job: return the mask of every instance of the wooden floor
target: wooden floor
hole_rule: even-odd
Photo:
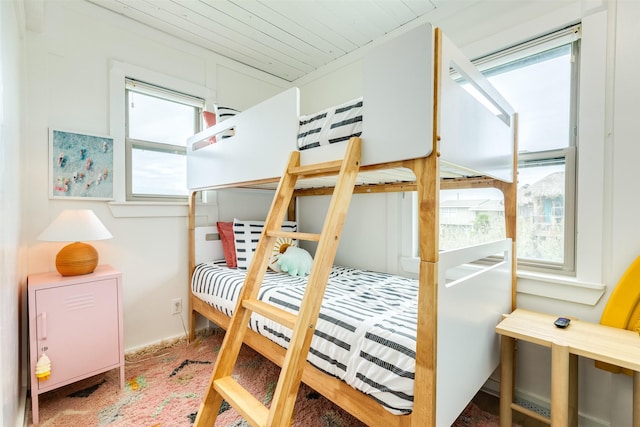
[[[473,402],[480,408],[495,415],[499,415],[499,398],[494,395],[481,391],[473,398]],[[513,422],[518,424],[523,427],[547,427],[550,425],[529,417],[516,411],[513,411]]]

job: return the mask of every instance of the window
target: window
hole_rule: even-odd
[[[555,34],[483,58],[474,62],[519,114],[519,136],[517,254],[520,267],[570,272],[574,270],[575,258],[575,222],[574,218],[576,173],[575,157],[577,125],[577,91],[578,81],[579,27],[572,27]],[[504,235],[504,213],[501,193],[496,190],[443,190],[441,196],[441,250],[493,240]],[[454,207],[458,212],[454,221],[451,212]]]
[[[125,136],[127,177],[126,178],[126,196],[129,201],[147,201],[156,200],[177,201],[184,200],[188,194],[186,179],[186,139],[201,130],[201,114],[204,104],[202,99],[131,79],[126,79],[126,113]]]

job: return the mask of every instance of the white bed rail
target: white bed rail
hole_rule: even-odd
[[[191,191],[210,187],[249,182],[279,177],[284,170],[288,159],[288,153],[297,149],[297,139],[299,123],[299,88],[291,88],[188,139],[187,144],[187,186]],[[234,135],[227,138],[220,138],[220,133],[233,128]],[[208,144],[200,143],[217,134],[216,143]]]
[[[508,182],[514,182],[514,145],[515,133],[514,110],[509,104],[479,71],[446,36],[442,36],[440,124],[440,146],[441,160],[454,169],[466,169],[470,171],[480,171],[485,175]]]
[[[499,364],[499,340],[494,327],[499,323],[502,314],[511,312],[511,281],[512,247],[511,238],[498,241],[440,253],[439,268],[438,310],[437,389],[438,396],[456,396],[455,399],[438,399],[437,426],[450,426],[464,408],[486,381]],[[469,264],[495,255],[499,261],[489,264]]]
[[[224,254],[221,240],[219,232],[216,226],[200,226],[195,227],[194,234],[195,265],[205,262],[220,260],[224,259]]]

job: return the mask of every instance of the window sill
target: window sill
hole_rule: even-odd
[[[536,273],[525,271],[517,271],[518,283],[518,293],[554,299],[592,306],[595,306],[606,291],[606,285],[598,283],[592,283],[581,281],[577,279],[569,277],[556,275]]]
[[[536,273],[520,270],[517,273],[517,293],[524,294],[574,303],[595,306],[606,291],[606,285],[598,283],[592,283],[581,281],[577,279],[569,277],[549,274]],[[408,273],[419,274],[419,258],[402,257],[400,260],[400,265],[403,270]]]
[[[117,218],[131,218],[154,217],[186,217],[188,214],[188,202],[109,202],[108,205],[113,216]]]

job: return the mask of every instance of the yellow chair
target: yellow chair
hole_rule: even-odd
[[[613,291],[605,307],[600,320],[600,324],[634,331],[640,332],[640,257],[638,257],[629,267],[620,279]],[[629,375],[633,375],[633,371],[602,362],[596,361],[595,366],[601,369],[616,373],[623,373]]]

